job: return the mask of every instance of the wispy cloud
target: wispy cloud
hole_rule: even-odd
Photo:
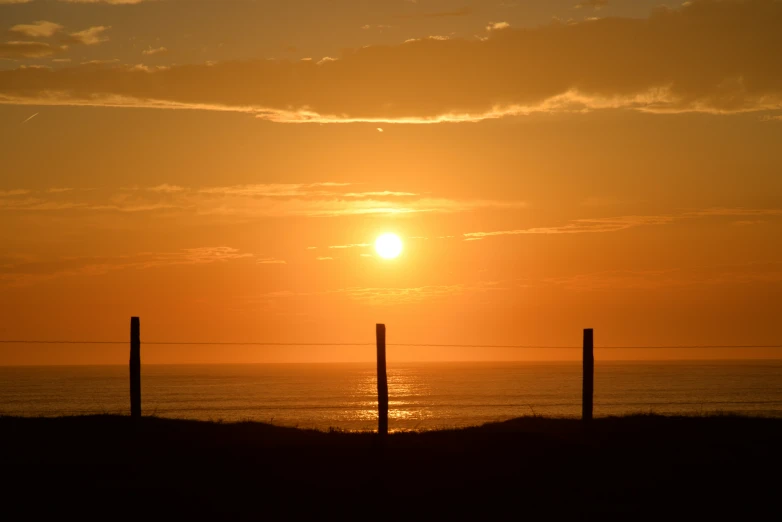
[[[486,28],[487,31],[498,31],[510,28],[510,24],[506,22],[490,22],[488,26]]]
[[[50,37],[59,32],[64,28],[62,25],[44,20],[40,20],[29,24],[18,24],[10,28],[10,31],[32,38]]]
[[[286,264],[288,263],[284,260],[278,259],[272,257],[269,257],[265,258],[259,258],[257,261],[258,264]]]
[[[60,51],[62,49],[44,42],[32,41],[21,41],[15,40],[13,41],[0,42],[0,58],[18,59],[21,58],[39,58],[51,56]],[[20,68],[19,71],[28,71],[31,69],[24,69]]]
[[[160,47],[154,48],[150,47],[142,51],[143,56],[144,55],[155,55],[164,54],[168,52],[168,48],[160,46],[162,47]]]
[[[583,292],[628,291],[653,291],[695,286],[740,285],[782,283],[782,263],[750,263],[742,265],[703,266],[656,270],[623,270],[607,271],[544,279],[537,284],[558,286],[572,291]]]
[[[525,207],[525,202],[481,200],[458,200],[419,195],[413,192],[391,191],[377,191],[355,192],[350,183],[334,182],[305,184],[267,184],[190,188],[166,183],[150,187],[127,187],[114,191],[93,191],[88,195],[76,192],[63,195],[45,191],[10,194],[0,198],[0,210],[13,211],[48,211],[73,209],[81,211],[126,212],[179,211],[204,216],[222,216],[237,219],[292,216],[313,217],[330,217],[360,215],[399,215],[423,213],[445,213],[468,212],[485,209],[516,209]]]
[[[473,232],[464,234],[464,237],[470,240],[477,240],[489,237],[516,235],[555,234],[605,233],[619,231],[646,225],[657,225],[670,224],[676,219],[672,216],[621,216],[623,217],[609,218],[579,219],[563,225],[546,227],[537,227],[522,229],[506,230],[487,232]]]
[[[730,217],[757,216],[782,216],[782,209],[775,209],[761,208],[757,209],[743,208],[716,207],[707,209],[687,211],[684,215],[687,216],[702,217],[707,216]]]
[[[644,226],[668,225],[688,219],[713,217],[776,216],[782,216],[782,209],[713,208],[698,210],[691,210],[675,214],[663,215],[635,216],[626,216],[603,218],[577,219],[564,224],[554,226],[480,232],[472,232],[463,234],[465,241],[477,241],[487,238],[502,236],[535,235],[598,233],[607,233],[621,231]]]
[[[707,218],[728,218],[741,217],[782,216],[782,209],[770,208],[724,208],[716,207],[699,210],[690,210],[676,214],[652,216],[624,216],[608,218],[577,219],[563,225],[544,227],[536,227],[508,230],[499,230],[488,232],[469,232],[463,235],[465,241],[479,241],[488,237],[545,234],[581,234],[615,232],[645,226],[668,225],[688,219]]]
[[[104,33],[111,27],[103,26],[95,26],[84,30],[72,33],[69,34],[68,42],[86,45],[95,45],[110,40]]]
[[[337,187],[344,187],[351,184],[345,183],[324,182],[326,183],[298,184],[264,184],[242,185],[202,188],[197,191],[203,194],[208,194],[228,196],[291,198],[289,197],[308,197],[330,195],[334,195],[333,189]]]
[[[334,245],[327,247],[330,249],[343,249],[362,248],[369,247],[372,245],[368,243],[359,243],[357,244],[338,245]]]
[[[20,123],[24,124],[28,122],[34,118],[40,113],[38,111],[27,118],[23,121]]]
[[[252,301],[267,303],[277,301],[283,301],[323,296],[341,296],[353,301],[357,301],[374,306],[395,306],[420,303],[434,300],[447,299],[460,295],[481,294],[507,289],[506,282],[494,281],[486,281],[466,284],[432,285],[414,287],[351,287],[312,292],[278,291],[252,297]],[[323,258],[327,260],[331,258]]]
[[[761,40],[756,35],[776,34],[782,23],[782,3],[768,0],[746,2],[691,1],[677,8],[658,8],[647,18],[610,18],[578,23],[555,22],[546,26],[515,30],[494,22],[486,40],[426,39],[405,44],[367,47],[344,52],[336,62],[266,60],[173,66],[166,70],[142,71],[120,66],[97,71],[92,68],[77,67],[48,71],[0,70],[0,102],[11,104],[130,107],[230,111],[251,114],[269,121],[292,123],[342,123],[355,122],[424,124],[475,121],[544,112],[553,113],[624,109],[655,113],[693,112],[723,114],[782,110],[782,70],[777,66],[782,49],[779,39]],[[38,41],[0,44],[2,56],[48,56],[55,51]],[[106,36],[92,28],[80,40],[95,43]],[[373,74],[393,64],[394,75]],[[722,43],[731,42],[729,51]]]
[[[177,193],[182,192],[185,190],[183,187],[174,185],[166,184],[161,184],[161,185],[150,187],[147,190],[154,192],[161,193]]]
[[[133,255],[106,257],[84,257],[62,258],[50,260],[27,260],[18,258],[5,265],[0,281],[10,285],[21,286],[47,281],[63,277],[103,275],[120,270],[142,270],[168,266],[187,265],[205,265],[239,260],[255,257],[250,253],[242,252],[237,249],[225,246],[191,248],[173,252],[146,252]]]

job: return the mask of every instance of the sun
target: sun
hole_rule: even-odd
[[[377,252],[382,258],[391,259],[398,257],[401,253],[403,249],[403,244],[400,238],[396,234],[387,233],[389,234],[384,234],[378,237],[375,243],[375,248]]]

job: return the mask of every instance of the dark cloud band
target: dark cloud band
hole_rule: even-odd
[[[574,24],[556,23],[535,29],[494,31],[484,40],[425,39],[392,46],[371,46],[345,53],[339,60],[303,61],[258,61],[180,66],[152,69],[137,66],[79,67],[52,71],[27,69],[0,72],[0,100],[8,103],[130,106],[244,111],[274,121],[350,122],[355,121],[422,123],[444,121],[471,121],[533,112],[574,111],[605,108],[627,108],[655,112],[695,112],[726,113],[782,109],[782,69],[777,65],[782,52],[782,3],[769,0],[752,0],[744,2],[695,1],[677,9],[659,9],[646,19],[607,18]]]

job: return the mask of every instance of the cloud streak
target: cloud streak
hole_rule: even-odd
[[[59,32],[64,28],[62,25],[47,21],[42,20],[29,24],[18,24],[10,28],[10,31],[32,38],[50,37]]]
[[[673,216],[621,216],[623,217],[609,218],[579,219],[561,226],[543,227],[485,232],[475,232],[462,234],[468,240],[479,240],[490,237],[522,235],[548,235],[615,232],[646,225],[660,225],[673,223],[675,219]]]
[[[469,212],[485,209],[517,209],[526,207],[524,202],[484,200],[457,200],[397,191],[376,191],[356,192],[350,183],[325,182],[306,184],[263,184],[192,188],[169,184],[146,187],[127,187],[115,190],[87,191],[70,190],[66,192],[17,190],[0,193],[0,211],[31,212],[69,211],[86,213],[103,212],[132,213],[164,211],[190,214],[197,216],[221,216],[238,220],[268,217],[329,217],[371,215],[398,215],[428,213],[446,213]]]
[[[648,19],[608,18],[578,23],[555,22],[538,28],[491,31],[487,40],[427,39],[392,46],[370,46],[346,52],[337,60],[283,61],[266,60],[173,66],[164,70],[136,70],[127,66],[92,68],[75,67],[50,71],[16,70],[0,71],[0,102],[15,104],[134,107],[245,112],[275,122],[318,122],[429,123],[475,121],[541,112],[579,112],[602,109],[627,109],[657,113],[695,112],[725,114],[782,109],[782,72],[777,61],[782,52],[782,39],[775,37],[782,22],[782,3],[767,0],[739,2],[694,1],[675,9],[659,8]],[[84,42],[102,39],[100,31],[83,36]],[[26,52],[43,56],[50,51],[29,47]]]
[[[44,42],[30,41],[24,41],[14,40],[12,41],[0,42],[0,58],[16,59],[25,58],[41,58],[51,56],[63,49]],[[32,70],[20,68],[19,71]]]
[[[43,261],[35,259],[26,259],[18,256],[3,265],[4,270],[0,277],[0,281],[12,286],[25,286],[64,277],[102,275],[121,270],[143,270],[160,267],[188,265],[205,265],[254,258],[253,254],[242,252],[235,248],[224,246],[202,247],[186,249],[174,252],[146,252],[128,256],[63,258],[50,261]]]
[[[659,270],[648,270],[634,271],[630,270],[608,271],[545,279],[538,284],[558,286],[570,291],[587,292],[616,291],[652,291],[697,286],[741,285],[754,284],[775,284],[782,283],[782,263],[751,263],[743,265],[723,266],[708,266]]]
[[[592,233],[606,233],[617,232],[645,226],[655,226],[672,224],[688,219],[724,217],[723,218],[772,216],[782,216],[782,209],[712,208],[699,210],[692,210],[676,214],[664,215],[636,216],[626,216],[603,218],[595,218],[574,220],[563,225],[482,232],[472,232],[463,234],[464,241],[478,241],[488,238],[506,236],[531,235],[558,235]]]
[[[104,33],[111,28],[104,26],[95,26],[84,30],[72,33],[69,36],[66,40],[69,43],[88,45],[96,45],[100,43],[108,41],[109,39]]]

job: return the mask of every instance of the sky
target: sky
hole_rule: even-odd
[[[782,2],[769,0],[676,2],[607,0],[462,0],[116,1],[0,0],[0,340],[125,341],[131,316],[141,317],[142,342],[373,343],[376,322],[388,325],[389,360],[576,360],[580,351],[562,349],[394,347],[398,344],[580,346],[583,328],[594,328],[598,359],[777,358],[782,349],[603,349],[612,346],[782,345],[782,37]],[[143,363],[313,362],[374,360],[373,346],[148,346],[142,348]],[[0,344],[0,364],[124,364],[127,346]],[[396,233],[405,245],[400,258],[379,258],[372,244],[381,233]]]

